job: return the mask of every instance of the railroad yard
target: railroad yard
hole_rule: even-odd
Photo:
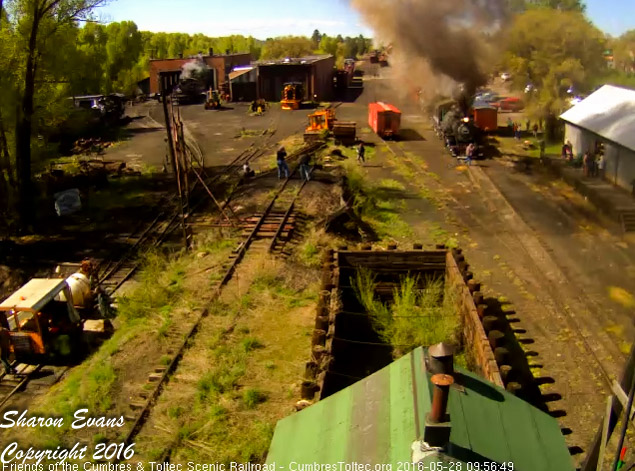
[[[186,186],[177,190],[166,141],[164,110],[158,100],[127,106],[127,139],[104,151],[102,159],[141,169],[136,175],[109,177],[111,183],[89,195],[85,211],[51,223],[50,234],[17,240],[6,251],[6,265],[23,270],[23,278],[48,276],[57,264],[90,258],[100,262],[97,277],[113,300],[112,332],[92,338],[87,351],[70,364],[19,364],[17,375],[2,374],[0,385],[2,411],[28,409],[30,415],[54,414],[64,420],[64,428],[12,428],[0,432],[4,444],[15,440],[46,448],[107,443],[135,444],[133,462],[264,462],[278,421],[349,386],[391,363],[394,349],[368,320],[372,303],[395,303],[394,292],[407,275],[419,274],[412,283],[428,292],[435,279],[457,291],[451,309],[458,316],[441,338],[462,345],[454,361],[556,418],[575,466],[580,465],[602,420],[613,382],[620,378],[635,337],[632,309],[635,304],[635,239],[536,161],[524,169],[506,154],[458,166],[434,131],[431,116],[403,92],[391,68],[372,69],[363,60],[356,65],[366,72],[361,93],[352,100],[320,104],[334,107],[338,120],[357,122],[357,137],[366,144],[366,162],[357,163],[355,148],[336,144],[332,138],[311,145],[302,141],[309,109],[283,110],[274,102],[260,116],[250,112],[248,103],[228,102],[222,110],[205,110],[202,104],[174,104],[169,112],[183,123],[181,135],[196,166],[179,169],[188,173]],[[368,125],[368,105],[376,100],[391,103],[401,110],[401,139],[380,139]],[[85,407],[92,417],[124,417],[123,427],[69,430],[74,412]],[[366,265],[377,275],[371,300],[364,303],[359,272]],[[286,147],[290,177],[277,177],[276,150]],[[311,180],[300,179],[300,159],[311,154]],[[256,174],[245,178],[242,166],[247,163]],[[18,286],[6,283],[2,300]],[[406,340],[409,346],[421,346],[420,339]]]

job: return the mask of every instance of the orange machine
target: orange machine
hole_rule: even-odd
[[[309,125],[305,128],[304,139],[305,142],[312,142],[321,138],[323,134],[326,134],[333,129],[333,125],[335,121],[335,112],[331,107],[326,109],[317,111],[309,115]]]
[[[303,84],[299,82],[293,82],[285,84],[282,92],[281,107],[284,110],[295,110],[299,109],[301,104],[304,97],[304,93]]]
[[[309,115],[309,125],[305,130],[304,137],[304,141],[308,143],[316,141],[327,137],[332,132],[334,138],[337,144],[341,143],[345,145],[350,145],[354,144],[356,135],[356,122],[346,122],[337,120],[335,116],[335,110],[332,108],[326,108],[326,109],[318,111]]]
[[[18,361],[24,362],[34,358],[57,354],[67,355],[73,352],[72,346],[80,343],[83,324],[74,305],[70,287],[64,279],[36,279],[31,280],[7,299],[0,304],[0,325],[7,330],[11,340],[12,351]]]

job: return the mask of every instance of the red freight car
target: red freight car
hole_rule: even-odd
[[[489,106],[480,106],[473,109],[474,125],[481,130],[485,132],[492,132],[498,130],[498,112],[497,108]]]
[[[381,102],[369,103],[369,126],[381,137],[392,137],[398,135],[401,118],[401,112],[395,106]]]

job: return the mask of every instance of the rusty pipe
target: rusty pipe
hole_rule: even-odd
[[[446,416],[447,406],[449,394],[449,388],[454,382],[452,375],[440,374],[436,374],[431,377],[431,381],[434,386],[433,396],[431,408],[429,416],[429,420],[434,423],[439,423],[443,422]]]

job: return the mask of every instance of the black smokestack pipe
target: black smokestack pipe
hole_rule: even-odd
[[[214,55],[214,51],[213,48],[210,47],[208,53],[209,51],[209,56],[213,56]]]
[[[446,374],[450,375],[453,374],[453,362],[454,348],[450,345],[449,345],[442,342],[430,347],[428,351],[429,359],[427,367],[432,374]]]

